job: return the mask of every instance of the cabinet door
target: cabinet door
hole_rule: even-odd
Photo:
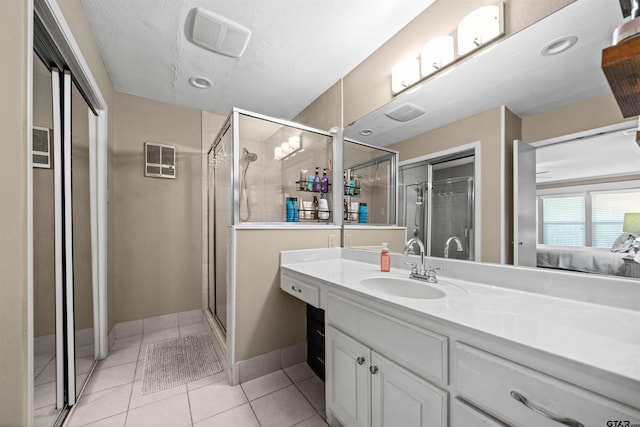
[[[344,426],[363,427],[369,427],[370,401],[370,376],[369,372],[370,360],[370,349],[330,326],[326,330],[327,343],[326,366],[329,377],[327,383],[327,401],[333,415],[337,416]]]
[[[441,390],[378,354],[372,351],[371,370],[371,385],[372,427],[431,427],[447,425],[447,393]]]

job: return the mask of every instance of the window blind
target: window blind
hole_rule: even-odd
[[[622,233],[623,229],[624,214],[630,212],[640,212],[640,191],[629,191],[625,192],[604,192],[591,194],[592,202],[592,236],[593,246],[610,248],[617,237]]]
[[[584,195],[574,195],[576,196],[558,197],[547,197],[543,198],[543,244],[566,246],[585,246],[586,242],[585,225],[585,199]]]

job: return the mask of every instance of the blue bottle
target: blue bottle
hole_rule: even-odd
[[[359,223],[367,223],[368,221],[368,214],[367,207],[366,203],[360,203],[359,208]]]
[[[293,222],[294,220],[294,207],[293,202],[291,197],[287,197],[286,200],[286,221],[289,222]]]

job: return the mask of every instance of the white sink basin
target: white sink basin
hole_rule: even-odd
[[[416,280],[391,277],[374,277],[361,280],[361,285],[371,290],[390,295],[408,298],[419,299],[439,299],[445,296],[444,292],[425,283]]]

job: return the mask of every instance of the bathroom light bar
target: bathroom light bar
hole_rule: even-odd
[[[437,74],[458,60],[469,55],[482,47],[504,35],[504,2],[493,5],[483,6],[467,14],[459,23],[457,29],[453,34],[438,36],[424,45],[420,57],[407,58],[392,67],[392,94],[396,95],[400,93],[431,76]],[[457,39],[457,52],[453,45]]]
[[[290,156],[294,156],[296,152],[301,151],[302,147],[301,140],[300,136],[292,136],[288,138],[288,141],[283,142],[278,146],[274,147],[274,160],[282,160]]]

